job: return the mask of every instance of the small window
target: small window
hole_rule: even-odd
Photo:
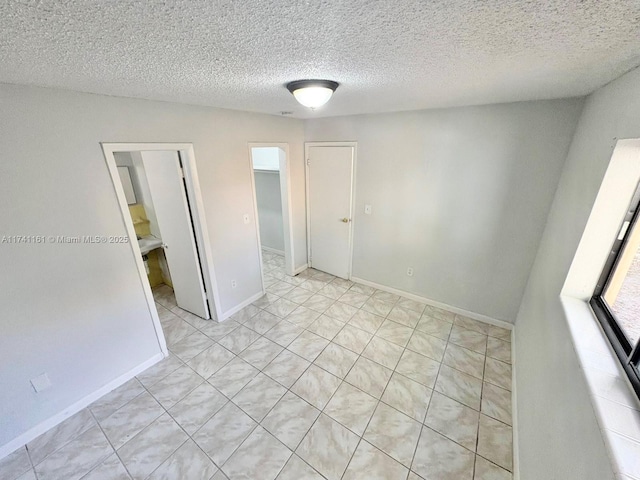
[[[635,193],[630,207],[626,214],[590,303],[596,315],[609,339],[629,378],[636,393],[640,398],[640,375],[638,367],[640,363],[640,210],[640,186]]]

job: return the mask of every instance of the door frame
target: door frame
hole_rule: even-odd
[[[166,151],[178,151],[182,160],[187,196],[191,206],[191,215],[195,233],[195,241],[201,253],[199,259],[211,316],[214,321],[221,318],[219,295],[208,231],[204,214],[204,207],[196,165],[194,149],[192,143],[108,143],[100,142],[114,188],[135,262],[161,350],[167,356],[168,350],[148,279],[128,206],[120,180],[114,155],[115,152]]]
[[[315,147],[353,147],[353,152],[351,182],[350,210],[349,243],[349,255],[348,278],[350,281],[353,275],[352,268],[353,260],[355,212],[356,186],[357,160],[357,141],[343,141],[333,142],[327,141],[325,142],[305,142],[305,188],[306,210],[307,246],[307,259],[309,267],[313,268],[311,252],[311,217],[310,219],[311,208],[309,198],[309,149]]]
[[[249,163],[254,211],[254,217],[256,220],[256,237],[259,254],[262,288],[263,294],[265,293],[263,263],[256,190],[255,181],[255,174],[253,166],[252,149],[257,148],[272,147],[279,148],[284,151],[284,159],[280,158],[279,168],[284,237],[284,243],[285,269],[287,274],[293,276],[295,272],[293,213],[291,187],[291,166],[289,150],[289,144],[276,142],[248,142]]]

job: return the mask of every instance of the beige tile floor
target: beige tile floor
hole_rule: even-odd
[[[506,480],[512,478],[511,377],[511,332],[310,269],[293,278],[284,274],[282,257],[263,252],[267,295],[223,323],[205,321],[178,308],[168,286],[154,290],[171,356],[4,459],[0,461],[0,476],[3,480],[50,479],[221,479],[290,480],[313,479]]]

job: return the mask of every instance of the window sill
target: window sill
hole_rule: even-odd
[[[640,403],[635,395],[626,375],[600,325],[587,302],[568,296],[561,296],[561,300],[578,359],[588,385],[594,409],[617,480],[640,480]]]

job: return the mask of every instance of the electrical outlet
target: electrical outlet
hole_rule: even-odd
[[[412,267],[408,267],[407,270],[407,276],[408,276],[412,277],[414,273],[414,269]]]
[[[232,280],[231,283],[231,287],[235,289],[237,287],[237,283],[236,280]]]
[[[244,224],[249,224],[250,222],[250,218],[248,214],[244,214],[243,216],[243,220]]]
[[[44,373],[31,380],[30,382],[36,393],[44,391],[52,386],[51,382],[47,374]]]

